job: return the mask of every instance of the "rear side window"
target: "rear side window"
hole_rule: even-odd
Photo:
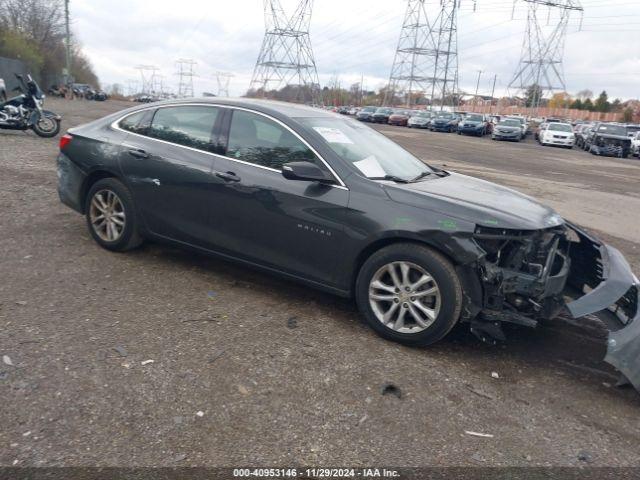
[[[174,107],[159,108],[155,113],[147,134],[150,137],[185,146],[211,152],[215,152],[215,146],[211,139],[219,111],[218,107],[198,106],[178,106]]]
[[[139,111],[141,112],[134,113],[126,117],[120,121],[118,125],[121,129],[134,133],[143,134],[145,127],[141,123],[143,119],[148,112],[146,111]]]
[[[317,157],[310,148],[288,130],[279,124],[263,116],[240,110],[234,110],[230,127],[227,151],[227,157],[240,160],[262,166],[280,170],[283,164],[290,162],[305,161],[315,163],[322,168],[323,166]]]

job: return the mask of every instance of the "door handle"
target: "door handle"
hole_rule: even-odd
[[[220,178],[226,181],[233,182],[239,182],[241,179],[233,172],[216,172],[215,175]]]
[[[128,153],[133,156],[140,159],[144,159],[149,158],[150,155],[145,151],[141,149],[130,149],[129,148]]]

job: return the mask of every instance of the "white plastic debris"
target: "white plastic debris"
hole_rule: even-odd
[[[145,360],[141,362],[142,367],[143,366],[149,364],[154,363],[154,360],[150,359],[146,360]]]
[[[11,359],[8,355],[3,355],[3,362],[7,365],[12,366],[14,365]]]
[[[471,431],[465,431],[465,434],[478,437],[489,438],[494,438],[494,436],[493,434],[489,434]]]
[[[494,371],[495,372],[491,372],[491,377],[497,379],[499,379],[500,378],[498,373]]]
[[[196,414],[198,417],[202,417],[204,416],[204,412],[203,411],[200,411],[196,412]]]
[[[23,435],[22,433],[23,437],[27,437],[31,435],[31,431],[26,431],[28,432],[24,432]]]

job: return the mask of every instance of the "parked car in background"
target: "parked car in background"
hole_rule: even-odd
[[[371,122],[372,120],[373,115],[379,107],[371,106],[365,106],[357,112],[356,117],[357,120],[367,122]]]
[[[506,118],[518,120],[520,122],[521,128],[521,139],[525,139],[526,136],[528,132],[528,125],[525,117],[521,116],[508,116],[510,117],[506,117]]]
[[[537,128],[535,129],[534,136],[535,140],[539,141],[540,139],[540,133],[541,133],[547,128],[549,124],[546,122],[542,122],[544,123],[539,124]]]
[[[626,125],[627,135],[631,138],[635,137],[636,133],[640,131],[640,125],[638,124],[628,124]]]
[[[372,122],[376,123],[380,123],[387,124],[389,120],[389,118],[393,113],[393,109],[386,107],[378,108],[372,116]]]
[[[0,101],[6,101],[8,97],[6,90],[6,86],[5,82],[1,77],[0,79]]]
[[[458,123],[458,135],[467,134],[479,136],[483,136],[492,132],[492,125],[484,114],[469,113]]]
[[[631,151],[632,155],[638,157],[640,156],[640,131],[636,132],[634,137],[632,137],[631,142],[632,142]]]
[[[541,131],[539,135],[539,141],[542,146],[559,146],[572,149],[575,143],[575,137],[571,123],[553,123],[549,123],[545,130]]]
[[[576,147],[580,148],[584,148],[585,139],[593,125],[589,123],[584,123],[577,125],[574,131],[576,138],[576,144],[575,142]]]
[[[424,129],[429,128],[431,121],[434,116],[432,112],[428,111],[419,111],[411,116],[408,121],[407,126],[410,128],[419,128]]]
[[[446,132],[451,133],[457,130],[458,124],[461,118],[452,113],[448,112],[439,112],[432,120],[430,124],[430,130],[435,131]]]
[[[627,135],[626,125],[611,123],[600,123],[591,131],[587,140],[588,144],[587,150],[591,153],[595,155],[613,156],[617,157],[626,158],[631,151],[631,140]]]
[[[351,115],[356,115],[360,110],[360,108],[356,107],[351,107],[349,110],[348,114]]]
[[[409,118],[411,114],[409,110],[394,110],[392,114],[389,117],[388,122],[390,125],[403,126],[407,126]]]
[[[492,140],[508,140],[513,141],[520,142],[522,138],[522,129],[521,124],[518,119],[506,118],[493,127]]]

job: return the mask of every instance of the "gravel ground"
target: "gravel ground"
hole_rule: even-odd
[[[0,131],[0,324],[3,330],[0,339],[0,465],[37,466],[232,466],[236,465],[553,466],[640,466],[640,396],[632,389],[615,389],[616,373],[601,361],[604,346],[557,321],[535,331],[513,328],[507,344],[494,348],[483,345],[462,330],[430,349],[414,349],[383,341],[361,324],[353,303],[229,263],[153,244],[123,255],[105,252],[90,239],[82,217],[60,204],[56,192],[55,157],[58,143],[29,134]],[[562,214],[604,235],[639,269],[638,228],[640,161],[596,158],[582,152],[543,148],[533,143],[501,144],[482,139],[379,126],[388,135],[428,161],[525,190],[557,208]],[[121,102],[48,101],[48,107],[64,116],[64,129],[129,106]],[[381,395],[384,384],[397,386],[401,395]],[[492,434],[492,438],[471,436],[466,431]]]

